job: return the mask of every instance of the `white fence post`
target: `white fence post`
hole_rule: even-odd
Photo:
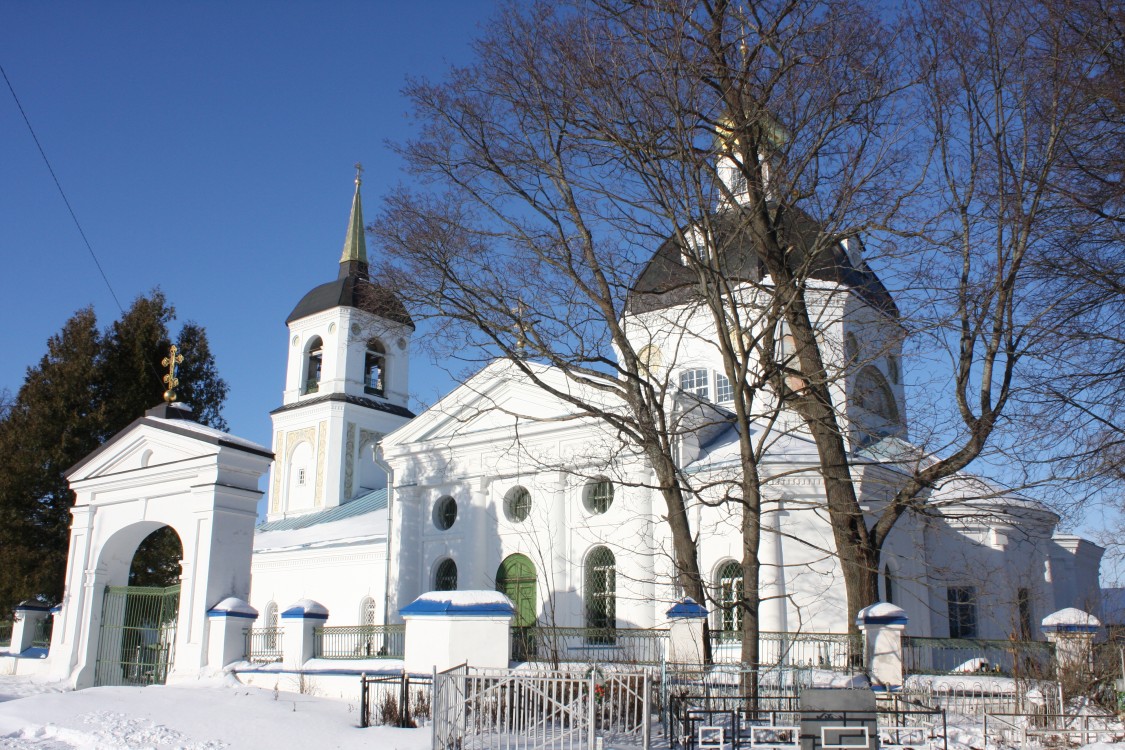
[[[904,610],[890,603],[880,602],[861,609],[855,622],[864,635],[864,654],[867,670],[876,691],[901,689],[904,681],[904,651],[902,637],[909,618]]]
[[[31,599],[20,603],[13,609],[14,621],[9,651],[13,654],[20,654],[32,647],[35,635],[41,623],[45,621],[49,614],[50,606]]]
[[[668,652],[666,659],[669,663],[702,665],[704,649],[704,624],[709,611],[690,597],[686,597],[671,607],[666,613],[669,623]]]
[[[313,659],[315,643],[314,629],[324,624],[328,617],[328,610],[319,603],[309,599],[302,599],[289,607],[280,615],[283,631],[282,652],[283,650],[282,662],[286,668],[300,669],[307,660]]]
[[[207,611],[208,626],[207,666],[212,671],[217,673],[230,663],[248,659],[244,631],[251,626],[258,616],[257,610],[241,599],[229,596]]]
[[[1055,647],[1056,668],[1059,679],[1062,679],[1065,673],[1077,670],[1083,673],[1088,672],[1092,667],[1092,642],[1101,629],[1101,622],[1094,616],[1076,608],[1065,608],[1049,615],[1041,621],[1042,630],[1047,638]]]

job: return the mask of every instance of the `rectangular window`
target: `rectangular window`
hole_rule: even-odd
[[[704,369],[693,369],[683,371],[680,376],[680,387],[684,392],[691,393],[704,400],[709,400],[708,370]]]
[[[973,586],[961,586],[959,587],[949,587],[947,591],[949,634],[949,638],[977,638],[977,613],[976,590]]]
[[[716,373],[716,401],[719,403],[726,403],[734,400],[733,388],[731,382],[724,374]]]

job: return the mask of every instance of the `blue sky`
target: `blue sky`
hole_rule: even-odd
[[[269,411],[281,404],[286,348],[285,316],[308,289],[335,277],[353,190],[354,162],[363,162],[366,216],[374,216],[380,194],[401,179],[400,164],[385,142],[410,137],[411,127],[400,91],[408,75],[440,77],[450,65],[470,60],[470,41],[495,7],[484,0],[392,2],[11,3],[0,4],[0,60],[123,307],[158,285],[176,306],[180,322],[193,319],[207,328],[221,373],[231,387],[225,414],[233,433],[269,445]],[[0,388],[18,390],[27,368],[43,355],[47,338],[78,308],[93,305],[104,328],[119,312],[79,235],[6,86],[0,85],[0,344]],[[450,379],[424,361],[412,364],[412,389],[427,403],[449,388]]]

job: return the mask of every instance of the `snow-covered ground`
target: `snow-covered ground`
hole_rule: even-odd
[[[359,728],[358,705],[318,697],[244,686],[232,678],[198,682],[188,686],[158,686],[143,688],[107,687],[68,692],[62,685],[40,682],[27,677],[0,676],[0,750],[273,750],[284,747],[310,747],[319,750],[421,750],[430,746],[430,729]],[[980,726],[969,720],[950,719],[950,748],[983,748]],[[1125,750],[1125,743],[1109,744],[1099,743],[1086,746],[1083,750]]]
[[[231,679],[201,682],[188,686],[158,686],[143,688],[107,687],[67,692],[61,685],[40,683],[25,677],[0,676],[0,750],[273,750],[286,747],[398,750],[420,750],[430,746],[430,729],[359,728],[358,705],[307,695],[246,687]]]

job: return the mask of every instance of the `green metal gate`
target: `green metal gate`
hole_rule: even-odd
[[[165,588],[130,586],[106,587],[103,600],[98,653],[95,676],[95,686],[110,686],[164,684],[173,659],[181,588],[179,584]]]

